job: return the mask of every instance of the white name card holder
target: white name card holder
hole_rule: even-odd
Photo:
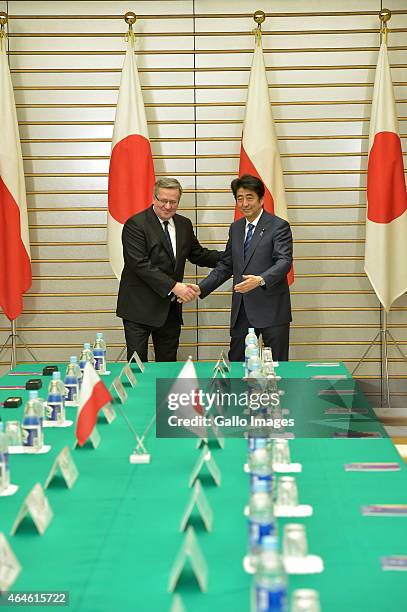
[[[128,363],[129,364],[131,364],[132,361],[134,361],[138,367],[141,373],[144,373],[145,369],[145,367],[138,354],[135,350]]]
[[[116,412],[111,403],[109,402],[102,408],[101,412],[109,425],[116,419]]]
[[[59,473],[61,474],[68,488],[71,489],[74,485],[79,475],[79,472],[68,447],[66,445],[58,455],[54,462],[44,485],[44,489],[47,489],[55,476]]]
[[[17,578],[21,570],[21,566],[16,557],[12,549],[3,533],[0,533],[0,593],[7,592]]]
[[[198,478],[195,483],[193,490],[181,520],[179,530],[183,532],[186,528],[189,520],[195,507],[196,507],[205,527],[208,532],[212,531],[213,521],[213,512],[211,507],[202,487],[201,483]]]
[[[189,481],[189,487],[192,487],[199,476],[205,465],[209,473],[217,486],[220,486],[221,480],[221,474],[219,468],[214,459],[210,451],[205,447],[204,447],[191,473]]]
[[[137,382],[136,376],[135,375],[131,369],[130,365],[126,364],[122,369],[120,375],[119,374],[120,379],[122,379],[124,375],[125,376],[133,389],[136,386]]]
[[[43,489],[40,483],[36,483],[25,499],[18,513],[10,533],[14,535],[26,516],[30,516],[40,535],[43,535],[48,527],[53,517],[53,513]]]
[[[96,427],[97,426],[95,426],[90,436],[84,445],[85,446],[90,446],[94,449],[97,449],[100,444],[101,440],[101,437]],[[76,440],[73,447],[74,449],[79,447],[78,441]]]
[[[113,381],[110,387],[108,388],[112,395],[113,390],[114,392],[117,396],[122,404],[128,399],[128,395],[121,381],[120,376],[117,376]]]
[[[170,574],[168,586],[168,591],[173,592],[176,586],[185,566],[188,561],[197,580],[199,586],[202,592],[207,591],[208,579],[208,568],[205,557],[204,557],[195,534],[194,529],[190,526],[188,529],[181,547],[176,557]]]
[[[180,595],[179,594],[175,594],[172,601],[171,608],[170,612],[187,612]]]

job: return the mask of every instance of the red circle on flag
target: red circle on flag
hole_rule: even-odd
[[[376,223],[388,223],[400,217],[407,209],[407,198],[401,145],[399,136],[393,132],[380,132],[375,135],[373,144],[370,151],[368,165],[367,196],[368,203],[367,210],[367,218]]]

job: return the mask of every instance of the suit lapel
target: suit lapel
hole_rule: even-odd
[[[243,269],[246,268],[254,252],[262,238],[265,232],[270,221],[265,216],[263,212],[256,225],[250,245],[247,254],[246,258],[244,260]],[[242,249],[242,255],[243,253],[243,247]]]
[[[236,244],[238,245],[239,267],[242,270],[244,267],[244,242],[245,234],[246,220],[241,218],[240,222],[236,222]]]
[[[162,225],[159,220],[152,207],[149,210],[149,215],[151,222],[151,224],[157,237],[159,238],[163,246],[168,254],[171,261],[175,267],[175,263],[171,249],[167,239],[164,233]],[[178,244],[177,246],[177,253],[178,251]]]
[[[182,236],[182,232],[181,223],[179,218],[177,214],[173,218],[175,226],[176,238],[176,251],[175,268],[177,265],[181,252]]]

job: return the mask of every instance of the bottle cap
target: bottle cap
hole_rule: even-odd
[[[253,327],[249,327],[248,329],[248,333],[254,333],[255,331]]]
[[[57,372],[53,372],[52,377],[53,380],[59,380],[61,379],[61,375],[59,371]]]
[[[102,339],[104,335],[102,332],[97,332],[96,334],[96,338],[98,338]]]
[[[84,343],[84,349],[90,349],[90,343]]]
[[[36,390],[30,390],[29,393],[29,400],[36,399],[38,398],[38,391]]]
[[[77,356],[71,356],[70,359],[70,363],[77,363],[78,359],[77,360]]]

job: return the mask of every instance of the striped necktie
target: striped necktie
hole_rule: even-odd
[[[254,228],[255,227],[253,224],[249,223],[248,225],[248,229],[244,243],[244,259],[246,259],[247,253],[252,239]]]

